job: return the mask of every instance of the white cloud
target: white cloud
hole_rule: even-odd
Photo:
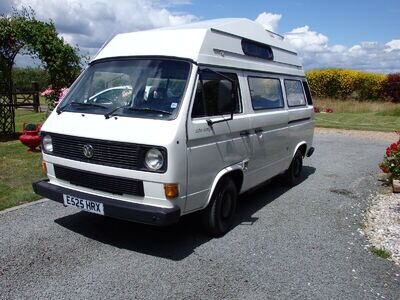
[[[285,34],[285,39],[297,50],[311,52],[318,52],[323,51],[327,49],[328,38],[324,35],[310,30],[308,25],[302,27],[296,28]]]
[[[276,14],[264,12],[260,14],[259,14],[255,21],[258,22],[263,25],[265,29],[275,32],[277,31],[279,22],[281,20],[282,16],[281,14]]]
[[[104,0],[14,0],[1,0],[0,5],[0,13],[8,14],[12,7],[20,8],[24,6],[34,8],[38,19],[47,20],[52,19],[55,23],[58,31],[65,40],[72,45],[78,44],[83,53],[95,54],[101,45],[115,34],[121,32],[127,32],[192,22],[198,18],[190,14],[177,12],[181,5],[189,4],[191,0],[120,0],[116,1]],[[284,35],[286,40],[298,51],[305,69],[326,68],[330,67],[347,68],[384,72],[400,72],[400,39],[394,39],[384,44],[372,41],[360,42],[351,46],[339,45],[329,45],[329,37],[306,25],[291,30]],[[257,16],[256,21],[262,24],[267,30],[277,31],[282,15],[268,12],[262,12]],[[31,60],[25,59],[28,63],[23,63],[19,65],[31,64]]]
[[[135,31],[180,24],[191,22],[197,18],[193,15],[171,11],[170,8],[179,5],[186,4],[190,2],[186,0],[120,0],[116,1],[102,0],[49,0],[45,1],[39,0],[13,0],[15,8],[21,8],[22,6],[34,8],[37,18],[41,20],[47,20],[52,19],[55,23],[59,34],[69,43],[73,45],[78,44],[82,51],[93,55],[103,43],[117,33]]]
[[[307,25],[302,27],[296,28],[290,31],[284,35],[286,40],[297,50],[303,62],[305,70],[325,68],[348,68],[368,71],[389,73],[400,72],[400,40],[393,40],[384,45],[374,41],[366,41],[347,47],[343,45],[329,45],[329,38],[323,34],[313,31]]]
[[[303,62],[305,70],[336,67],[337,68],[349,68],[362,70],[389,73],[400,72],[400,39],[395,39],[389,42],[384,45],[374,41],[364,41],[358,44],[347,46],[338,44],[334,45],[329,45],[329,38],[324,34],[314,31],[307,25],[293,29],[284,35],[285,39],[299,54]],[[270,28],[277,29],[279,25],[282,15],[263,12],[255,20]]]
[[[384,50],[387,52],[391,52],[395,50],[400,50],[400,41],[399,39],[397,40],[391,40],[390,42],[386,43],[387,48]]]

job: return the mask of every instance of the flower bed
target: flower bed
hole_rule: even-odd
[[[379,166],[381,170],[385,173],[389,175],[389,179],[392,181],[393,185],[393,191],[396,192],[400,192],[399,188],[400,172],[400,137],[399,139],[396,143],[392,143],[386,150],[383,161],[382,162]],[[395,133],[399,134],[398,132]]]

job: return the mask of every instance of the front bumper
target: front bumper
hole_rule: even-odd
[[[47,180],[41,180],[43,181],[36,182],[32,184],[34,192],[44,197],[57,202],[64,203],[63,194],[71,195],[83,199],[91,200],[97,202],[103,203],[104,207],[104,215],[120,219],[141,223],[160,226],[166,226],[177,222],[180,217],[180,210],[178,207],[170,208],[164,208],[128,202],[123,201],[111,198],[98,196],[62,187],[52,184]]]

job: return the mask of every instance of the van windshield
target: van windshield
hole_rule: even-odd
[[[58,112],[63,111],[98,114],[145,118],[170,119],[176,115],[184,93],[191,65],[186,61],[151,59],[131,59],[127,60],[104,61],[90,65],[73,88],[59,106]]]

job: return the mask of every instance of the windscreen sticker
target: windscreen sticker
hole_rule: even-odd
[[[171,103],[171,108],[176,108],[177,107],[177,103],[173,102],[175,103]]]

